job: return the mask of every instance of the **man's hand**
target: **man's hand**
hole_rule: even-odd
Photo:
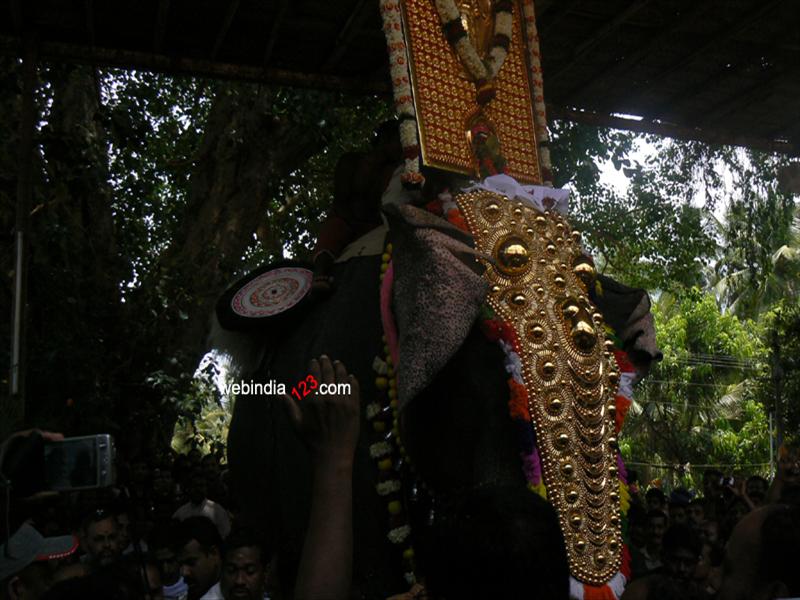
[[[359,435],[360,421],[360,397],[358,381],[354,376],[348,374],[344,365],[338,361],[331,362],[327,356],[323,355],[318,359],[313,359],[309,365],[310,374],[321,384],[350,384],[350,393],[323,395],[318,392],[300,402],[287,395],[283,395],[290,418],[299,433],[306,441],[317,458],[352,461]]]

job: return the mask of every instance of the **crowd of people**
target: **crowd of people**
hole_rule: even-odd
[[[168,451],[139,455],[119,466],[119,478],[114,486],[68,493],[38,493],[22,499],[12,497],[13,481],[2,480],[8,495],[3,508],[6,518],[0,552],[0,599],[143,599],[189,600],[285,598],[349,599],[353,552],[352,521],[352,468],[360,420],[358,384],[340,364],[323,357],[309,367],[321,381],[353,383],[352,394],[309,398],[303,405],[285,397],[291,420],[308,445],[314,465],[311,508],[306,536],[295,582],[276,581],[275,552],[263,535],[240,522],[235,495],[230,493],[222,446],[203,456],[196,448],[184,455]],[[751,600],[800,596],[800,569],[795,569],[795,551],[800,538],[800,462],[795,454],[783,454],[774,482],[755,475],[735,483],[716,470],[705,471],[702,490],[673,489],[667,496],[658,486],[641,490],[630,473],[631,502],[626,533],[632,576],[622,600],[647,598],[651,600],[718,598],[722,600]],[[431,553],[424,578],[396,600],[471,598],[567,598],[567,561],[554,510],[539,497],[524,490],[503,495],[480,492],[467,502],[448,539]],[[4,476],[9,453],[7,443],[0,459]],[[41,434],[35,433],[16,435],[17,441]]]

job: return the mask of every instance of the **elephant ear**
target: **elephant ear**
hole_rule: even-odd
[[[653,316],[650,311],[651,305],[649,296],[645,290],[626,286],[604,275],[598,275],[601,292],[592,294],[592,300],[598,306],[606,321],[614,330],[623,343],[624,348],[637,370],[638,379],[646,375],[652,362],[661,360],[664,356],[657,346]]]
[[[393,307],[399,335],[398,402],[400,411],[428,385],[453,356],[466,338],[475,322],[488,291],[488,287],[482,276],[484,269],[476,258],[491,259],[475,251],[472,236],[423,209],[410,205],[391,205],[384,208],[394,249],[392,254],[394,267]]]

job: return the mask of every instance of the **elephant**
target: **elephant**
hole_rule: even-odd
[[[398,397],[398,432],[405,449],[404,484],[413,539],[439,518],[444,520],[458,498],[487,486],[501,489],[526,487],[507,406],[509,394],[502,350],[479,331],[478,316],[487,293],[482,264],[469,235],[422,209],[410,206],[384,208],[388,226],[367,234],[380,241],[369,249],[365,242],[353,256],[343,256],[334,266],[335,292],[307,303],[300,316],[276,335],[243,334],[250,345],[243,354],[258,361],[242,374],[257,380],[283,382],[288,389],[307,375],[308,359],[324,354],[343,362],[360,382],[362,405],[366,407],[378,393],[374,362],[384,349],[380,291],[385,236],[393,246],[394,283],[391,301],[399,332]],[[309,455],[280,402],[265,396],[237,397],[227,442],[232,494],[239,500],[243,521],[263,532],[278,555],[278,576],[283,584],[293,581],[304,538],[311,498]],[[353,474],[354,522],[353,598],[382,598],[407,590],[398,550],[387,538],[387,505],[375,489],[381,473],[369,450],[376,437],[364,415]],[[657,359],[646,293],[603,280],[607,291],[604,312],[643,371],[651,360]]]

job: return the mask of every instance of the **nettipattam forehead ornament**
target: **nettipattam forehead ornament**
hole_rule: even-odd
[[[507,360],[519,366],[515,379],[526,390],[527,406],[523,408],[534,428],[546,496],[557,511],[566,546],[572,578],[571,595],[575,598],[612,598],[620,596],[624,587],[620,481],[618,477],[615,402],[620,376],[612,341],[606,336],[604,319],[590,299],[596,282],[592,261],[582,252],[579,236],[560,212],[558,199],[565,191],[545,187],[551,180],[533,0],[381,0],[381,9],[390,55],[391,72],[406,161],[405,185],[423,184],[419,168],[421,164],[471,176],[478,181],[471,188],[453,191],[452,198],[482,254],[491,257],[484,274],[490,289],[486,302],[506,330]],[[518,183],[541,184],[527,188]]]

